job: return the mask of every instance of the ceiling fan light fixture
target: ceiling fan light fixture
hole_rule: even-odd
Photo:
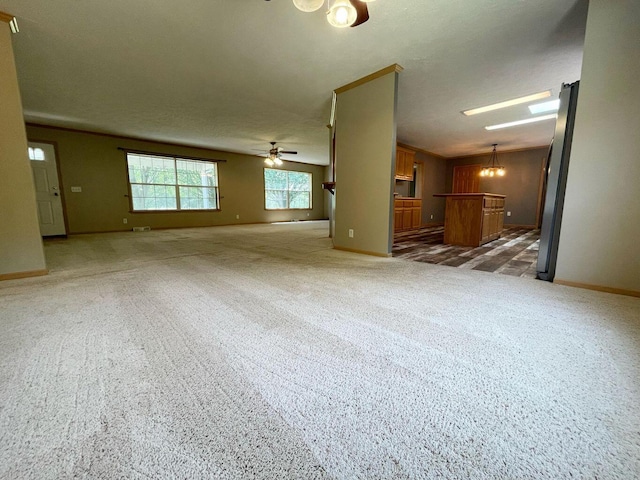
[[[324,0],[293,0],[294,6],[299,10],[305,12],[312,12],[320,9],[324,5]]]
[[[266,158],[264,161],[264,162],[267,166],[272,167],[274,165],[274,161],[270,158]]]
[[[357,9],[347,0],[329,0],[329,9],[327,13],[327,19],[330,24],[335,27],[340,28],[348,27],[354,24],[357,19]]]
[[[273,162],[276,166],[280,166],[284,163],[283,162],[280,158],[276,157],[273,161]]]

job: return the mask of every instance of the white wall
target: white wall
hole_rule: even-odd
[[[392,244],[392,220],[396,133],[397,73],[393,71],[383,76],[338,94],[337,99],[336,132],[336,165],[335,224],[334,247],[382,255],[390,255]],[[349,239],[348,230],[353,229],[354,237]]]
[[[0,278],[6,278],[16,274],[44,274],[45,264],[42,241],[40,234],[36,206],[35,193],[27,151],[27,143],[21,102],[11,42],[11,34],[7,23],[0,21]]]
[[[582,73],[557,262],[556,280],[640,292],[640,0],[591,0],[588,15]]]

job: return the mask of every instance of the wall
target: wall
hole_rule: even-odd
[[[397,72],[392,72],[337,94],[336,132],[336,166],[335,224],[334,247],[353,250],[381,255],[390,255],[392,243],[392,216],[396,137]],[[348,229],[354,229],[354,238],[349,238]]]
[[[9,28],[8,24],[0,20],[0,246],[0,278],[8,278],[46,273],[43,249],[39,228],[32,174],[27,152],[27,145],[20,94],[18,86]]]
[[[187,227],[297,220],[312,220],[325,218],[325,198],[321,187],[326,167],[286,162],[282,168],[313,173],[313,191],[312,210],[267,211],[264,207],[264,196],[263,163],[258,157],[116,137],[41,126],[27,125],[28,140],[55,142],[57,146],[58,160],[62,181],[63,196],[70,233],[102,232],[128,230],[135,226],[149,226],[153,228]],[[219,184],[221,199],[221,212],[207,212],[130,213],[125,154],[118,147],[170,154],[216,159],[227,161],[218,163]],[[71,193],[71,186],[82,186],[82,193]],[[122,218],[128,218],[128,223],[124,226]]]
[[[636,0],[591,0],[588,13],[581,80],[561,230],[556,272],[556,280],[624,290],[640,293],[640,117],[640,90],[637,85],[640,74],[640,3]]]
[[[444,222],[445,202],[445,198],[436,198],[432,195],[445,192],[447,169],[447,160],[418,151],[416,154],[415,160],[423,163],[422,213],[422,225]]]
[[[508,152],[501,152],[498,148],[498,161],[506,168],[506,175],[502,177],[480,177],[480,191],[505,195],[505,212],[512,212],[510,217],[505,216],[505,225],[518,225],[535,226],[538,204],[540,181],[543,165],[542,161],[547,159],[548,147]],[[453,177],[453,168],[456,166],[478,164],[485,166],[490,162],[490,154],[447,159],[447,169],[446,192],[450,193],[452,189]]]

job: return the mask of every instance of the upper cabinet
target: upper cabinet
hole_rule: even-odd
[[[415,151],[410,150],[403,147],[397,146],[395,174],[395,179],[412,181],[414,178],[414,167]]]

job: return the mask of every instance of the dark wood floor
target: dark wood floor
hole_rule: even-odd
[[[506,228],[503,232],[501,238],[479,247],[466,247],[447,245],[443,244],[444,230],[442,226],[418,229],[394,234],[393,257],[423,262],[511,275],[516,276],[535,278],[540,234],[539,230],[520,228]]]

